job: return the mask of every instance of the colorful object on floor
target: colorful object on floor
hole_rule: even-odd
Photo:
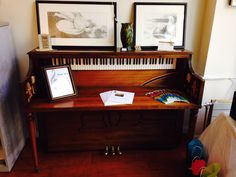
[[[146,93],[145,95],[149,96],[155,99],[156,100],[161,102],[165,104],[169,104],[175,102],[182,102],[189,103],[189,101],[184,97],[182,93],[176,90],[166,89],[158,89],[160,90],[156,90]]]
[[[206,167],[207,157],[205,149],[203,145],[199,139],[192,139],[188,144],[187,149],[188,153],[187,158],[188,162],[188,166],[192,173],[192,175],[203,177],[217,177],[218,174],[220,170],[221,169],[220,164],[216,163],[208,164]]]
[[[193,161],[191,167],[192,175],[200,176],[201,177],[217,177],[218,173],[219,173],[221,168],[219,164],[218,163],[214,163],[210,164],[207,166],[206,167],[206,162],[204,160],[200,160],[198,159]]]
[[[195,175],[200,175],[202,170],[205,168],[207,160],[206,156],[206,152],[205,151],[202,143],[198,139],[194,139],[190,141],[187,146],[187,152],[188,152],[187,156],[187,160],[188,166],[191,171],[192,174]]]
[[[200,160],[198,159],[193,161],[191,166],[192,174],[195,175],[200,175],[202,169],[203,171],[204,167],[205,169],[206,163],[204,160]]]
[[[201,177],[217,177],[218,173],[219,173],[221,168],[220,164],[216,163],[211,163],[213,164],[210,164],[206,167],[204,168],[202,172]]]
[[[195,139],[191,140],[188,144],[187,151],[188,149],[188,162],[192,162],[194,159],[199,158],[197,159],[202,159],[206,161],[207,161],[207,157],[206,152],[203,146],[203,145],[199,139]]]

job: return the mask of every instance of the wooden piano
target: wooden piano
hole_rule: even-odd
[[[198,110],[201,106],[201,102],[204,84],[203,80],[193,72],[191,65],[191,59],[192,53],[186,50],[164,51],[132,51],[128,52],[112,51],[73,51],[63,50],[41,51],[33,50],[28,53],[29,56],[30,66],[27,79],[22,83],[23,109],[27,117],[29,124],[29,132],[32,145],[34,160],[35,169],[39,169],[36,140],[36,129],[35,120],[37,118],[40,143],[49,151],[72,150],[101,150],[108,146],[118,146],[123,149],[160,148],[169,148],[177,146],[180,141],[182,133],[184,113],[189,109],[189,128],[188,135],[190,138],[193,136]],[[55,66],[58,65],[70,65],[74,81],[79,93],[76,97],[54,102],[49,102],[47,96],[44,81],[42,74],[42,68],[46,66]],[[145,93],[162,88],[176,89],[186,94],[191,103],[174,103],[166,105],[157,101],[145,95]],[[125,91],[135,92],[134,103],[130,105],[108,106],[104,106],[99,93],[113,89]],[[35,93],[31,95],[27,94],[29,85],[34,89]]]

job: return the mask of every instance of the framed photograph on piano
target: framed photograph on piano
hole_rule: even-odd
[[[47,67],[43,68],[43,73],[45,77],[46,85],[46,86],[48,90],[48,94],[50,98],[51,101],[62,99],[74,96],[78,95],[77,94],[77,90],[75,86],[71,72],[70,66],[69,65],[65,65],[63,66],[59,66]]]
[[[134,15],[135,19],[134,26],[134,35],[135,39],[134,40],[135,46],[141,46],[142,49],[149,49],[156,50],[159,42],[169,42],[174,43],[174,49],[183,49],[185,42],[185,29],[186,17],[187,3],[152,3],[138,2],[134,4],[134,11],[135,9]]]
[[[116,2],[105,2],[65,1],[36,1],[37,21],[39,34],[50,34],[51,40],[52,48],[59,49],[79,49],[92,50],[96,49],[107,50],[112,50],[116,49]]]

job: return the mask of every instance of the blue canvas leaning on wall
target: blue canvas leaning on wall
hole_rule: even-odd
[[[0,163],[0,172],[6,172],[11,170],[23,147],[25,142],[23,129],[23,125],[19,107],[19,96],[18,98],[19,91],[18,87],[19,79],[19,74],[18,70],[16,57],[15,53],[15,49],[13,43],[10,26],[6,23],[0,23],[0,149],[2,152],[2,157]]]

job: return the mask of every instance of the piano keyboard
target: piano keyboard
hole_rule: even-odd
[[[175,69],[176,67],[176,59],[172,58],[134,58],[83,58],[52,58],[52,64],[53,66],[62,65],[70,65],[72,70],[149,70],[168,69]]]

